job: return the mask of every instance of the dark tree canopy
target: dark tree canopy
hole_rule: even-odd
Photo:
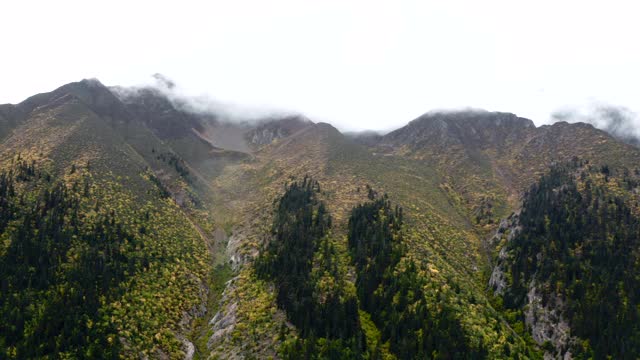
[[[613,191],[617,188],[634,188],[638,183],[627,170],[620,171],[624,176],[614,176],[614,171],[607,165],[595,169],[577,160],[569,164],[556,166],[527,192],[520,218],[522,229],[507,246],[511,261],[508,270],[511,280],[510,289],[505,296],[505,306],[515,308],[525,305],[527,290],[533,279],[542,293],[544,303],[560,297],[565,304],[565,316],[570,323],[573,335],[585,341],[572,347],[574,358],[601,358],[634,359],[640,357],[640,276],[640,220],[637,210],[630,206],[631,198],[622,191]]]

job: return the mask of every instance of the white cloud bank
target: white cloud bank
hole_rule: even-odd
[[[160,72],[177,81],[187,95],[214,98],[219,101],[262,109],[284,109],[304,113],[314,120],[330,122],[345,130],[386,129],[403,124],[430,109],[468,107],[515,112],[540,124],[552,121],[551,113],[564,106],[577,107],[596,101],[623,105],[635,111],[639,111],[640,51],[636,37],[640,32],[637,4],[632,1],[431,1],[334,1],[262,0],[206,1],[25,1],[7,1],[2,7],[2,53],[0,65],[0,103],[17,102],[34,93],[48,91],[67,82],[96,77],[106,84],[128,86],[146,84],[151,73]]]

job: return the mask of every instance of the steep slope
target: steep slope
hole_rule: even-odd
[[[312,175],[322,189],[319,195],[332,219],[331,241],[342,264],[349,256],[347,237],[348,222],[354,207],[367,201],[372,193],[386,193],[403,208],[407,225],[403,243],[408,249],[399,268],[413,260],[424,286],[437,291],[427,291],[420,300],[427,307],[445,306],[451,310],[451,321],[459,321],[463,337],[476,347],[485,348],[495,357],[506,351],[527,353],[527,346],[520,336],[512,332],[484,297],[483,270],[485,265],[480,239],[448,198],[448,193],[439,187],[439,176],[416,160],[401,157],[372,155],[367,148],[344,136],[329,124],[311,124],[294,134],[262,147],[255,154],[255,162],[243,165],[242,171],[229,169],[220,179],[225,179],[225,184],[243,184],[243,198],[235,212],[246,215],[237,218],[229,244],[230,255],[241,269],[225,291],[221,309],[212,322],[212,335],[209,345],[215,355],[236,358],[261,354],[269,355],[292,354],[287,346],[307,332],[297,335],[297,329],[286,330],[289,335],[274,339],[273,334],[286,327],[286,315],[278,305],[276,292],[254,272],[253,261],[262,245],[271,241],[272,211],[264,211],[281,197],[283,184]],[[375,343],[375,328],[365,311],[357,317],[371,330],[369,339]],[[353,286],[354,277],[349,275],[344,286]],[[441,296],[433,297],[440,290]]]
[[[190,356],[204,356],[202,338],[206,336],[202,321],[195,319],[215,307],[217,294],[207,292],[207,288],[218,289],[228,275],[227,259],[221,250],[227,240],[223,225],[245,213],[236,214],[237,208],[228,201],[240,192],[249,205],[252,194],[243,182],[226,183],[217,180],[223,173],[237,171],[240,176],[252,165],[250,153],[215,147],[216,136],[224,138],[230,130],[245,143],[243,150],[251,151],[246,141],[246,133],[259,125],[217,123],[214,116],[190,113],[177,107],[160,93],[137,89],[134,97],[114,96],[111,90],[92,80],[66,85],[52,92],[35,96],[20,104],[2,106],[3,120],[7,120],[6,136],[0,145],[0,160],[9,165],[17,155],[34,161],[55,179],[67,183],[70,174],[87,173],[96,181],[96,188],[110,190],[109,196],[90,194],[84,202],[94,201],[107,209],[116,208],[119,221],[128,222],[128,218],[153,205],[165,210],[155,209],[154,227],[144,224],[140,229],[130,229],[134,233],[153,229],[154,235],[144,237],[140,246],[147,249],[151,240],[162,254],[176,253],[169,245],[189,249],[190,256],[184,258],[180,264],[173,264],[178,258],[161,256],[154,260],[146,259],[154,271],[145,266],[128,275],[120,284],[138,284],[142,292],[130,290],[108,290],[122,296],[91,310],[100,314],[111,314],[103,332],[89,340],[113,345],[110,355],[116,356],[178,356],[182,351]],[[66,352],[72,356],[80,356],[78,347],[48,347],[29,354],[26,344],[34,338],[11,338],[15,343],[7,354],[14,356],[56,356]],[[311,124],[289,118],[267,120],[260,123],[261,129],[276,128],[282,135]],[[135,310],[134,316],[120,310],[121,305]],[[180,292],[167,304],[165,294]],[[154,309],[165,309],[154,317],[146,312]],[[83,213],[92,208],[88,204],[77,210]],[[213,215],[222,225],[214,226]],[[155,278],[153,286],[145,282]],[[151,295],[157,296],[153,301],[146,298]],[[177,233],[184,233],[181,239],[176,238]],[[55,278],[53,284],[65,281]],[[102,351],[95,345],[91,351]],[[141,311],[142,303],[150,304]],[[95,314],[89,319],[95,324]],[[164,286],[162,290],[154,288],[159,285]]]
[[[245,134],[245,136],[249,143],[255,147],[270,144],[278,139],[284,138],[293,134],[311,124],[310,120],[297,116],[289,116],[279,119],[265,119],[252,129]]]
[[[157,134],[162,139],[167,139],[183,137],[191,134],[193,128],[197,131],[202,131],[203,127],[198,117],[194,114],[179,110],[171,102],[171,101],[158,90],[153,88],[136,88],[132,89],[117,87],[112,88],[112,90],[126,106],[128,111],[139,120],[143,122]]]
[[[15,126],[17,122],[16,110],[14,105],[9,104],[2,104],[0,107],[0,140],[6,137]]]
[[[63,97],[71,95],[93,110],[97,115],[104,118],[108,121],[130,121],[131,117],[117,97],[106,87],[96,79],[85,79],[81,81],[67,84],[51,92],[35,95],[27,99],[15,106],[17,116],[19,120],[25,119],[30,113],[38,108],[54,104]]]
[[[1,302],[6,316],[2,323],[12,326],[2,331],[2,358],[43,358],[107,356],[114,357],[180,357],[193,350],[185,337],[190,331],[190,320],[203,313],[203,305],[206,301],[210,263],[204,229],[211,228],[206,217],[196,217],[198,209],[189,203],[180,208],[168,196],[175,191],[173,181],[183,178],[174,165],[153,159],[151,146],[148,150],[143,144],[155,144],[157,150],[171,151],[131,116],[117,98],[96,81],[82,81],[27,99],[24,103],[2,107],[14,109],[14,127],[0,143],[0,156],[8,197],[4,197],[3,210],[5,225],[2,230],[3,243],[0,252],[4,282]],[[27,283],[20,277],[34,269],[38,270]],[[41,237],[31,237],[27,231],[36,231]],[[38,304],[38,308],[25,308],[27,303]],[[193,225],[195,219],[201,226]]]
[[[189,163],[191,167],[207,179],[217,176],[222,168],[229,163],[248,159],[248,147],[242,136],[246,130],[242,124],[223,123],[217,120],[215,114],[190,111],[185,104],[176,103],[160,91],[153,88],[128,88],[114,87],[113,90],[125,105],[128,111],[163,143],[169,147],[178,155]],[[234,139],[239,140],[238,144],[226,141],[229,136]]]
[[[512,321],[491,296],[486,297],[484,292],[490,271],[492,245],[481,240],[499,224],[500,218],[519,208],[520,194],[554,162],[567,160],[578,154],[589,157],[595,163],[629,164],[639,158],[637,150],[618,142],[605,133],[585,124],[558,124],[536,128],[531,121],[510,114],[467,113],[428,116],[384,137],[374,146],[343,135],[328,124],[311,124],[289,136],[285,136],[259,148],[252,163],[225,173],[220,179],[237,185],[240,173],[245,189],[253,189],[237,212],[246,214],[238,219],[229,249],[243,270],[227,290],[219,315],[214,320],[210,346],[216,354],[233,354],[238,357],[265,352],[276,356],[280,345],[268,335],[283,327],[285,316],[277,306],[276,295],[253,271],[252,259],[257,255],[262,243],[272,241],[268,230],[273,219],[264,210],[281,195],[282,185],[294,178],[300,179],[309,173],[322,187],[321,196],[333,220],[334,243],[346,248],[344,235],[351,210],[360,203],[367,202],[368,188],[386,194],[405,210],[406,231],[403,242],[407,247],[406,259],[411,259],[431,291],[425,294],[426,306],[452,306],[453,319],[459,319],[463,338],[487,348],[490,357],[506,357],[513,352],[536,357],[536,341],[525,328]],[[243,341],[245,329],[254,329],[251,341]],[[442,293],[438,299],[430,298],[434,293]],[[456,289],[453,294],[442,289]]]
[[[637,341],[640,331],[637,326],[639,297],[637,293],[638,253],[640,214],[638,207],[638,170],[597,166],[577,160],[568,164],[556,165],[528,191],[521,211],[512,217],[511,225],[503,227],[495,238],[501,248],[490,284],[504,300],[504,306],[530,329],[535,340],[544,345],[549,354],[579,358],[637,358],[640,351]]]
[[[504,214],[509,204],[513,204],[517,200],[518,188],[513,183],[513,175],[503,170],[504,159],[513,159],[513,148],[521,143],[536,128],[530,120],[520,118],[512,114],[471,111],[472,112],[429,113],[411,122],[406,126],[384,136],[378,149],[382,152],[400,155],[423,161],[425,166],[434,167],[444,178],[443,185],[453,196],[459,198],[459,207],[465,209],[473,223],[489,226]]]
[[[620,355],[621,345],[612,340],[603,345],[598,338],[632,340],[636,330],[623,325],[636,316],[625,304],[635,303],[632,280],[622,274],[634,271],[634,251],[629,251],[622,269],[585,250],[613,236],[615,246],[601,247],[607,259],[618,256],[616,244],[632,249],[632,236],[612,229],[635,227],[637,184],[632,170],[640,157],[640,150],[621,143],[589,125],[560,123],[539,127],[512,114],[477,111],[427,114],[384,136],[346,136],[329,124],[312,122],[301,116],[272,117],[256,122],[224,122],[215,114],[198,112],[158,90],[147,88],[107,88],[95,80],[83,80],[13,105],[0,105],[0,199],[0,263],[4,281],[0,304],[6,311],[0,341],[3,357],[95,356],[98,352],[114,357],[273,358],[542,358],[542,347],[549,355]],[[575,217],[560,218],[552,210],[558,203],[568,208],[588,192],[587,185],[597,189],[598,209],[611,209],[629,222],[618,223],[584,203],[580,211],[611,222],[604,235],[584,225],[584,234],[565,239],[558,228],[576,229]],[[571,170],[561,178],[568,184],[535,188],[522,200],[521,195],[542,176],[549,183],[549,165],[570,160],[576,156],[589,161],[591,169]],[[617,293],[621,301],[606,307],[596,301],[579,302],[579,289],[572,276],[581,272],[589,274],[589,282],[607,284],[584,293]],[[616,330],[584,319],[584,309],[620,315]],[[86,307],[69,294],[82,287],[91,288]],[[606,334],[577,330],[598,325]],[[27,231],[43,228],[38,242]],[[486,292],[489,279],[499,294]],[[27,307],[27,301],[41,304],[38,309]],[[52,318],[65,319],[65,328]],[[493,241],[483,240],[497,230]]]
[[[376,147],[377,151],[405,156],[423,161],[425,165],[435,167],[445,180],[445,186],[453,191],[452,195],[461,197],[461,207],[465,208],[472,222],[493,228],[496,221],[506,215],[518,205],[520,194],[555,161],[568,161],[575,156],[587,158],[597,163],[608,163],[612,165],[631,165],[639,156],[638,150],[616,140],[604,132],[584,123],[571,124],[561,122],[536,128],[531,121],[508,113],[494,113],[482,111],[467,111],[446,113],[429,113],[411,122],[407,126],[385,135]]]

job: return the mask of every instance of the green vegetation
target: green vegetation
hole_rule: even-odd
[[[168,164],[173,167],[178,174],[187,181],[191,181],[190,178],[190,173],[186,164],[182,159],[175,154],[171,152],[166,152],[157,154],[156,159],[163,162]],[[155,148],[152,148],[152,153],[156,153]]]
[[[184,338],[195,344],[195,358],[248,358],[447,359],[451,358],[542,359],[542,351],[555,351],[552,340],[537,345],[523,319],[531,313],[525,301],[533,280],[546,305],[562,307],[561,317],[571,323],[571,350],[575,358],[632,358],[639,357],[637,255],[640,212],[638,172],[623,169],[637,163],[639,152],[586,125],[561,123],[539,128],[510,114],[453,113],[429,115],[396,132],[365,142],[349,139],[328,124],[305,124],[287,137],[245,153],[219,148],[216,139],[231,133],[238,141],[254,124],[226,124],[177,109],[159,94],[151,93],[121,102],[105,88],[81,82],[17,105],[0,106],[0,132],[0,358],[182,358]],[[488,293],[492,251],[501,250],[482,240],[494,233],[502,218],[520,207],[520,194],[554,162],[570,160],[575,154],[607,166],[593,166],[580,162],[557,167],[527,194],[521,218],[522,232],[514,237],[515,226],[501,235],[507,258],[497,254],[510,287],[504,297]]]
[[[320,190],[320,184],[306,176],[302,182],[294,182],[288,186],[278,204],[272,230],[274,237],[261,257],[256,261],[256,270],[259,276],[274,281],[277,288],[277,305],[286,311],[288,319],[299,329],[300,337],[294,342],[286,345],[282,351],[284,359],[296,359],[302,356],[318,358],[361,358],[366,346],[364,336],[360,328],[358,313],[358,302],[353,291],[348,291],[334,245],[330,240],[331,218],[327,212],[324,204],[316,199],[316,195]]]
[[[624,168],[615,174],[608,166],[592,166],[576,159],[569,163],[556,166],[527,192],[520,218],[521,231],[507,244],[508,257],[507,276],[509,288],[504,297],[504,304],[507,308],[518,309],[525,305],[527,292],[532,281],[541,293],[543,303],[561,307],[563,316],[569,321],[573,335],[581,339],[570,348],[575,359],[600,358],[634,359],[640,357],[640,292],[640,280],[637,275],[640,271],[640,216],[637,196],[633,190],[638,186],[637,176]],[[559,298],[564,305],[556,305]]]
[[[232,276],[233,272],[231,268],[228,264],[221,264],[212,269],[209,276],[208,287],[208,299],[206,308],[209,317],[202,317],[196,318],[192,325],[192,329],[190,338],[194,340],[195,351],[194,355],[194,359],[207,359],[208,350],[207,346],[207,342],[212,334],[208,327],[209,318],[218,311],[221,297],[227,282]]]
[[[254,264],[259,278],[274,282],[277,306],[286,312],[288,320],[295,325],[297,332],[292,333],[282,325],[280,332],[281,354],[284,358],[302,358],[431,359],[508,357],[525,358],[538,356],[514,333],[496,319],[500,315],[477,299],[452,278],[434,281],[439,275],[433,265],[418,261],[408,252],[403,208],[392,205],[386,194],[379,197],[373,189],[367,188],[368,201],[353,208],[348,221],[347,234],[343,239],[332,234],[331,218],[319,197],[322,193],[318,182],[306,177],[301,181],[294,181],[286,187],[285,192],[277,202],[271,233],[272,239]],[[484,334],[472,332],[479,320],[494,324],[491,329],[482,328]],[[465,305],[462,299],[472,302]]]
[[[450,308],[443,304],[437,309],[428,307],[424,294],[425,280],[418,275],[415,262],[409,260],[398,267],[406,252],[402,239],[402,208],[398,207],[393,208],[386,195],[355,208],[349,220],[349,244],[358,274],[357,285],[358,296],[364,310],[371,314],[373,321],[381,330],[382,334],[379,345],[389,342],[390,350],[400,359],[414,359],[483,358],[487,356],[487,350],[481,347],[474,349],[467,341],[460,323]],[[376,349],[373,358],[378,354]],[[370,198],[374,197],[370,190]]]
[[[94,179],[89,169],[73,166],[64,179],[56,178],[33,161],[17,158],[0,173],[0,310],[0,358],[113,358],[163,353],[176,358],[182,353],[182,345],[175,336],[182,313],[197,305],[200,281],[207,273],[207,255],[201,239],[181,218],[180,212],[173,203],[158,199],[140,204],[118,182]]]

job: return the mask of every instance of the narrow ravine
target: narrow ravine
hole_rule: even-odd
[[[206,245],[210,254],[211,267],[212,269],[206,280],[207,296],[205,308],[205,312],[201,316],[194,318],[191,324],[191,330],[187,338],[184,339],[186,350],[185,360],[192,360],[207,359],[210,351],[207,346],[208,340],[212,334],[209,325],[209,320],[218,310],[223,292],[229,279],[232,277],[233,271],[231,267],[226,260],[225,249],[228,237],[224,230],[220,226],[215,229],[211,237],[196,223],[190,219],[194,227],[199,233]]]
[[[218,265],[212,269],[211,273],[208,280],[208,295],[206,307],[206,313],[201,317],[194,319],[192,326],[192,330],[189,337],[194,346],[194,354],[192,359],[196,360],[203,359],[207,359],[210,352],[207,346],[208,339],[212,335],[209,324],[209,320],[219,309],[221,297],[228,281],[233,275],[233,271],[230,265],[225,264],[223,265]]]

